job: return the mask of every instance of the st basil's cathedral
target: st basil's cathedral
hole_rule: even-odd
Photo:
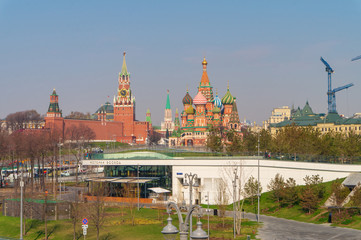
[[[198,92],[193,100],[187,89],[187,91],[182,101],[184,108],[181,114],[181,124],[180,131],[174,131],[172,135],[169,139],[169,146],[205,146],[209,131],[213,127],[220,128],[220,127],[227,131],[233,129],[240,134],[241,128],[241,124],[239,118],[236,102],[236,98],[230,93],[229,84],[228,84],[226,93],[221,100],[216,92],[216,97],[214,97],[213,88],[210,83],[207,72],[207,62],[205,58],[202,63],[203,69],[201,80],[198,87]]]

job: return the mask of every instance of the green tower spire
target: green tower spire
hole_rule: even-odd
[[[146,122],[150,122],[148,123],[152,124],[151,115],[150,111],[151,110],[147,109],[146,116]]]
[[[169,95],[169,90],[167,90],[167,96],[166,109],[171,109]]]

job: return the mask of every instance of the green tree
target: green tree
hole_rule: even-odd
[[[361,187],[360,183],[356,186],[355,187],[354,192],[352,196],[350,197],[350,201],[352,206],[355,207],[361,208]]]
[[[274,152],[274,149],[272,136],[269,130],[262,129],[259,134],[260,146],[260,151],[265,152],[265,151],[269,151]]]
[[[286,180],[284,189],[282,193],[282,198],[281,205],[284,206],[292,206],[296,204],[299,200],[298,192],[298,188],[296,186],[296,181],[292,178],[290,178]]]
[[[341,183],[339,179],[338,179],[334,182],[333,182],[331,187],[332,191],[331,199],[334,205],[338,207],[338,211],[340,212],[340,207],[342,207],[342,204],[343,202],[350,192],[350,190]]]
[[[245,196],[251,200],[251,205],[253,205],[255,200],[257,199],[258,188],[259,186],[259,193],[263,192],[262,191],[262,188],[260,183],[259,183],[257,179],[255,179],[252,175],[247,181],[245,184],[244,189]]]
[[[323,198],[325,193],[325,186],[321,183],[323,182],[323,178],[318,175],[312,175],[311,177],[307,175],[304,179],[306,186],[301,190],[300,195],[300,204],[302,208],[310,213],[316,209],[317,209],[320,202]]]
[[[222,133],[221,128],[217,128],[213,127],[211,129],[210,127],[209,133],[207,137],[206,145],[208,149],[209,149],[213,152],[223,152],[223,148]]]
[[[300,204],[302,208],[310,214],[315,210],[317,209],[319,200],[314,191],[314,189],[309,186],[307,186],[301,191],[300,200]]]
[[[283,193],[285,188],[285,182],[283,177],[278,173],[274,176],[276,177],[272,179],[271,180],[267,187],[268,187],[269,191],[271,191],[271,197],[278,202],[280,202],[282,198]]]
[[[257,133],[255,133],[249,130],[250,129],[246,129],[242,131],[243,135],[243,143],[244,149],[246,152],[250,152],[252,153],[257,152],[257,146],[258,138]]]
[[[353,132],[351,132],[346,135],[345,134],[345,139],[342,150],[344,156],[346,156],[348,162],[352,162],[354,157],[359,156],[360,156],[361,152],[361,137],[360,135]]]
[[[227,137],[226,150],[228,154],[233,155],[234,153],[238,153],[242,151],[242,140],[240,134],[233,129],[231,129],[231,130],[227,132],[226,137]]]

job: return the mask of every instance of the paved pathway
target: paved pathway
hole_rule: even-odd
[[[352,229],[335,227],[329,226],[329,225],[305,223],[292,220],[283,219],[269,216],[261,215],[259,220],[263,223],[263,227],[259,228],[259,233],[257,237],[263,240],[340,240],[361,240],[361,231]],[[245,213],[245,218],[256,221],[256,215],[251,213]]]

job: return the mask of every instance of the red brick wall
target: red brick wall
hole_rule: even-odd
[[[127,115],[128,121],[126,119],[125,122],[117,122],[89,120],[67,119],[62,118],[46,117],[45,120],[45,128],[53,129],[59,129],[62,133],[64,139],[66,131],[70,126],[75,126],[84,125],[88,127],[93,130],[96,136],[94,140],[102,141],[103,140],[115,140],[119,142],[144,144],[148,134],[149,126],[149,122],[141,122],[129,120],[128,116]],[[125,135],[125,131],[127,132]]]
[[[147,137],[149,128],[149,123],[147,122],[140,122],[136,121],[135,123],[134,121],[134,135],[136,138],[137,143],[141,144],[145,144],[145,141]]]
[[[78,126],[81,124],[86,126],[93,130],[96,136],[94,140],[115,140],[119,136],[123,136],[123,123],[121,122],[110,122],[104,121],[86,120],[68,119],[64,119],[64,133],[66,133],[66,129],[71,126],[73,125]]]
[[[63,130],[64,118],[60,117],[45,117],[45,128],[49,129],[53,130],[52,131],[56,129],[59,130],[63,133]]]
[[[125,123],[124,124],[124,136],[132,136],[133,132],[134,132],[133,128],[134,118],[134,108],[132,107],[121,107],[115,106],[114,109],[114,121],[121,122]]]

